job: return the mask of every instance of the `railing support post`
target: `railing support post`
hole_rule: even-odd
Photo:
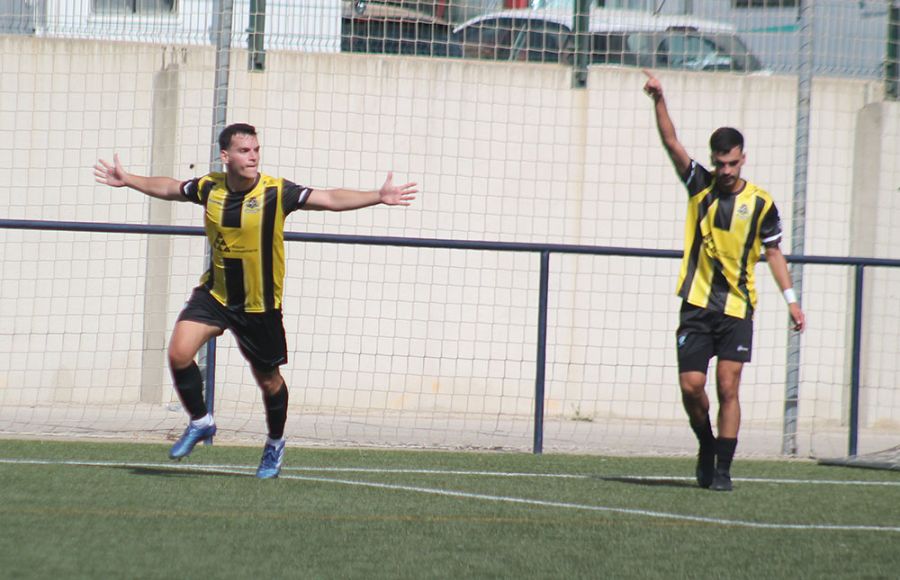
[[[534,431],[533,454],[541,454],[543,450],[543,427],[544,413],[546,346],[549,275],[549,260],[550,252],[545,250],[540,253],[540,268],[539,301],[536,367],[534,417]]]
[[[861,354],[863,301],[864,279],[864,265],[858,263],[855,267],[854,303],[853,322],[851,376],[849,410],[849,429],[848,456],[857,456],[858,446],[859,412]]]

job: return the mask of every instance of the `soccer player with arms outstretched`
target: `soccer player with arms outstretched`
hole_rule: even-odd
[[[710,138],[712,173],[692,159],[678,139],[668,111],[661,82],[648,71],[644,71],[648,78],[643,88],[653,101],[657,127],[662,143],[689,195],[684,248],[677,293],[683,299],[676,336],[680,386],[683,404],[691,426],[699,441],[696,475],[699,486],[719,491],[732,491],[730,469],[737,444],[741,413],[738,394],[743,365],[751,360],[753,320],[757,299],[753,271],[763,251],[773,276],[787,302],[794,330],[803,331],[805,318],[794,291],[786,260],[779,247],[782,233],[778,210],[769,194],[740,176],[745,160],[743,135],[735,129],[725,126],[713,132]],[[709,360],[717,358],[716,379],[719,408],[717,424],[718,436],[713,436],[706,387]]]
[[[171,447],[170,458],[178,460],[190,454],[196,444],[214,436],[217,427],[204,402],[201,373],[194,360],[202,345],[228,329],[233,333],[264,398],[268,436],[256,476],[263,479],[278,477],[283,462],[285,443],[283,438],[288,406],[288,389],[278,368],[287,362],[287,347],[282,315],[282,292],[285,272],[284,220],[294,210],[350,211],[378,204],[408,206],[415,197],[415,182],[395,186],[390,172],[380,190],[313,189],[259,172],[260,148],[255,127],[238,123],[224,128],[218,139],[224,170],[183,182],[169,177],[147,177],[126,173],[116,154],[112,164],[100,159],[93,169],[98,182],[114,187],[128,187],[155,198],[173,201],[190,201],[205,208],[204,224],[211,250],[210,265],[178,317],[168,348],[168,359],[176,390],[190,420],[181,438]]]

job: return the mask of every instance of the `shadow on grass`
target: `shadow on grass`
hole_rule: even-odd
[[[250,474],[229,473],[210,470],[204,470],[201,466],[197,466],[197,469],[185,468],[146,467],[122,466],[118,468],[130,471],[133,475],[144,476],[167,477],[190,477],[205,476],[228,477],[246,477]]]
[[[648,487],[664,487],[687,488],[694,488],[698,487],[695,481],[681,479],[677,480],[666,478],[652,478],[621,476],[595,476],[596,479],[604,481],[623,483]]]

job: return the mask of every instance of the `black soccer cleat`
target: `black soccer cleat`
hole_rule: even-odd
[[[702,488],[709,488],[713,483],[715,472],[715,460],[716,458],[715,451],[711,449],[705,449],[701,446],[698,456],[695,473],[698,485]]]
[[[708,488],[714,491],[733,491],[733,486],[731,477],[729,472],[724,470],[716,470],[711,484]]]

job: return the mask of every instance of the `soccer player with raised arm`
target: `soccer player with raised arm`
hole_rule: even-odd
[[[679,326],[676,333],[679,380],[683,403],[691,426],[699,441],[696,475],[699,486],[719,491],[731,491],[733,487],[730,470],[736,448],[741,416],[738,394],[743,365],[751,360],[754,311],[758,302],[753,271],[764,250],[771,273],[786,299],[794,330],[803,331],[805,317],[796,297],[785,258],[779,247],[782,233],[778,211],[770,194],[740,176],[746,159],[743,136],[735,128],[723,127],[713,132],[710,139],[712,173],[691,158],[679,140],[668,112],[661,82],[648,71],[644,71],[648,78],[643,88],[654,104],[656,123],[662,143],[688,193],[685,241],[677,291],[682,300]],[[716,438],[712,431],[706,385],[709,360],[717,358],[716,379],[719,408]]]
[[[260,148],[255,127],[238,123],[224,128],[218,140],[224,170],[183,182],[169,177],[147,177],[127,173],[115,154],[112,164],[100,159],[93,169],[98,182],[114,187],[129,187],[157,199],[191,202],[203,206],[205,231],[212,251],[209,266],[178,317],[168,348],[168,359],[176,390],[190,420],[182,436],[171,448],[170,457],[177,460],[189,455],[197,443],[213,437],[217,427],[204,402],[201,372],[194,360],[203,344],[227,330],[232,331],[262,393],[268,430],[268,436],[256,476],[263,479],[278,477],[283,462],[285,445],[284,434],[288,405],[288,389],[278,368],[287,362],[287,347],[282,315],[282,295],[285,272],[284,220],[294,210],[350,211],[378,204],[408,206],[415,197],[415,182],[395,186],[390,171],[380,190],[313,189],[259,172]]]

